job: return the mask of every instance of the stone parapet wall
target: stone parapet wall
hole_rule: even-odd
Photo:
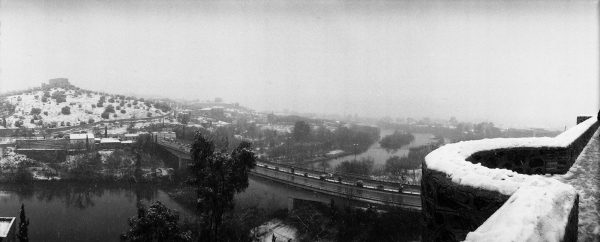
[[[469,232],[474,230],[480,225],[508,200],[509,196],[494,191],[490,191],[456,184],[445,174],[440,172],[428,169],[423,165],[423,174],[421,195],[422,203],[422,213],[425,223],[423,238],[424,241],[460,241],[464,239]]]
[[[577,241],[578,205],[579,198],[574,188],[549,177],[539,176],[530,174],[563,174],[568,171],[599,126],[598,120],[588,120],[554,138],[493,139],[464,142],[446,145],[428,155],[422,166],[422,212],[425,224],[423,241],[461,241],[470,236],[470,241],[484,241],[479,235],[511,233],[498,226],[488,225],[484,228],[479,229],[488,219],[495,218],[494,222],[510,224],[512,214],[498,214],[499,208],[503,213],[519,211],[521,221],[528,221],[525,225],[544,224],[548,216],[559,222],[560,229],[553,229],[555,235],[553,241]],[[561,213],[557,214],[551,210],[523,210],[519,205],[505,204],[509,199],[513,202],[516,198],[521,204],[540,204],[547,207],[559,205]],[[514,234],[521,235],[525,238],[538,238],[540,228],[534,226],[508,227],[514,230]],[[533,193],[548,196],[547,200],[528,195]],[[497,238],[488,238],[494,241],[504,241]],[[471,236],[472,231],[478,231]]]
[[[565,174],[570,168],[597,129],[600,124],[597,122],[588,129],[567,147],[527,147],[511,148],[488,150],[476,152],[465,160],[475,163],[480,163],[484,166],[490,168],[499,168],[508,169],[523,174]]]

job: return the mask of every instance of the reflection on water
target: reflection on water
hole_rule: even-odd
[[[119,241],[119,235],[128,229],[127,219],[137,214],[136,206],[138,199],[147,204],[157,200],[161,201],[168,207],[179,211],[181,219],[194,219],[194,211],[182,206],[169,197],[166,191],[151,185],[123,186],[63,183],[48,183],[31,185],[0,184],[0,216],[17,217],[21,203],[25,204],[27,215],[30,219],[29,234],[31,241]],[[287,209],[291,198],[317,201],[328,203],[333,199],[336,205],[342,206],[367,206],[365,204],[289,186],[261,178],[251,177],[247,189],[235,197],[236,209],[242,209],[255,207],[264,209],[267,214],[280,209]],[[414,222],[418,223],[419,219],[417,215]]]
[[[360,154],[356,155],[357,159],[367,158],[369,157],[374,159],[375,166],[383,166],[388,158],[392,156],[407,156],[409,152],[409,148],[416,147],[428,144],[434,142],[434,135],[427,133],[415,133],[412,135],[416,138],[409,145],[405,146],[398,150],[394,151],[390,151],[383,148],[379,145],[379,142],[377,142],[371,146],[368,150]],[[330,160],[328,163],[330,168],[335,168],[339,164],[344,161],[349,160],[353,160],[355,157],[355,155],[349,155]],[[380,136],[382,138],[393,133],[396,130],[381,130]],[[322,168],[320,163],[314,163],[312,168]]]
[[[18,217],[19,208],[21,203],[25,203],[27,215],[30,219],[29,234],[31,241],[119,241],[119,234],[128,229],[127,218],[136,215],[136,205],[138,197],[143,202],[148,203],[152,201],[159,200],[169,207],[177,210],[183,218],[193,216],[190,210],[184,208],[176,203],[162,190],[148,186],[114,187],[105,185],[101,186],[86,184],[53,183],[51,184],[39,184],[27,186],[21,185],[0,185],[0,212],[0,216],[11,216]]]

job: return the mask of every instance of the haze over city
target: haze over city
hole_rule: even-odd
[[[574,125],[576,115],[597,113],[599,100],[598,71],[598,10],[595,1],[512,2],[508,1],[474,2],[369,1],[367,5],[360,1],[167,1],[2,1],[0,5],[0,92],[33,87],[50,78],[67,77],[74,84],[83,88],[118,93],[203,100],[218,97],[261,111],[282,110],[377,117],[426,117],[447,119],[452,116],[465,121],[491,121],[506,127],[536,127],[558,129]]]

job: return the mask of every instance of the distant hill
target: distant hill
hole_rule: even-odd
[[[112,120],[138,118],[142,118],[165,115],[171,111],[170,107],[163,103],[147,101],[142,98],[96,92],[79,88],[74,86],[60,88],[56,87],[50,88],[38,88],[8,95],[3,95],[0,106],[0,114],[4,117],[0,121],[0,128],[17,128],[21,127],[32,128],[38,128],[45,127],[50,128],[72,126],[104,120]]]

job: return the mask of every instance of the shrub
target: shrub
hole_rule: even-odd
[[[115,102],[114,98],[111,97],[108,101],[110,103],[114,103]]]
[[[98,102],[97,105],[97,107],[103,107],[103,102]]]
[[[68,126],[71,126],[71,123],[70,122],[66,122],[67,127]]]
[[[127,107],[131,107],[132,105],[128,103],[127,106]]]
[[[21,127],[22,126],[24,122],[21,120],[17,120],[16,122],[15,120],[14,126],[17,127]]]
[[[147,115],[147,117],[152,117],[152,113],[148,112]]]
[[[35,120],[33,119],[31,119],[30,122],[32,124],[34,124]]]
[[[82,108],[82,105],[80,104],[77,105],[79,106],[77,107]]]
[[[96,105],[94,104],[91,105],[92,108],[96,108]]]
[[[70,108],[69,106],[65,106],[61,109],[61,113],[65,115],[69,115],[71,112],[70,113]]]
[[[118,117],[116,113],[112,115],[114,116],[112,117],[117,118]]]
[[[61,121],[60,126],[65,126],[65,122],[63,121]]]
[[[133,105],[138,105],[138,101],[136,99],[133,103]]]
[[[127,113],[126,112],[123,108],[120,112],[123,114]]]
[[[52,93],[51,97],[56,100],[57,104],[59,103],[66,102],[66,96],[64,92],[65,91],[56,91]]]
[[[116,106],[116,110],[120,110],[121,108],[121,106]]]
[[[48,112],[46,111],[44,111],[43,114],[47,116],[48,116]]]
[[[110,113],[115,113],[114,107],[113,106],[109,104],[105,109],[104,113],[105,112]]]
[[[109,116],[110,114],[106,112],[103,112],[101,115],[102,118],[105,119],[109,119]]]
[[[120,106],[124,106],[125,104],[124,100],[123,102],[122,100],[120,103]]]
[[[91,124],[95,122],[96,121],[92,118],[89,118],[88,120],[88,124]]]
[[[45,103],[46,101],[47,103],[48,99],[45,95],[44,97],[42,97],[41,101]]]
[[[32,108],[30,112],[31,115],[39,115],[41,113],[41,109],[39,108]]]

